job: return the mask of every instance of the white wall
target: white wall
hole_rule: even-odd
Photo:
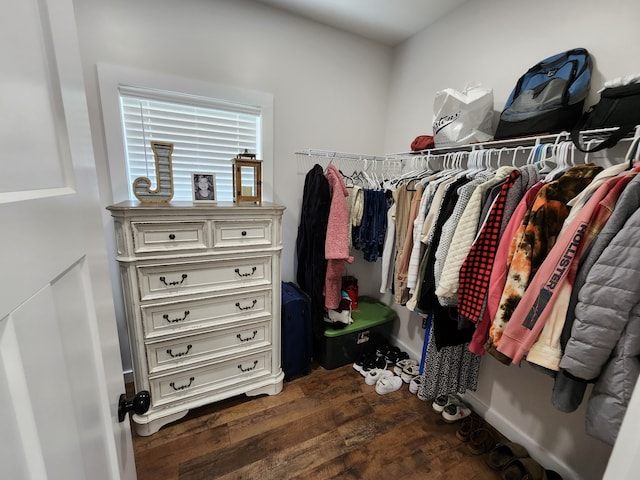
[[[596,1],[592,0],[542,0],[535,2],[507,0],[476,0],[465,4],[430,28],[413,37],[394,51],[393,75],[390,88],[385,147],[385,152],[406,151],[408,142],[417,135],[430,133],[435,91],[448,87],[463,89],[466,83],[479,82],[494,89],[495,111],[501,111],[508,95],[519,77],[532,65],[550,55],[575,47],[586,47],[595,59],[591,94],[587,104],[596,103],[598,89],[605,80],[640,71],[640,45],[637,41],[637,22],[640,6],[635,0]],[[532,455],[569,478],[602,479],[611,448],[584,434],[584,406],[572,414],[559,413],[550,404],[552,380],[528,367],[507,367],[488,357],[483,359],[477,392],[469,396],[475,407],[505,434],[529,447]],[[407,311],[398,306],[402,321],[397,333],[399,343],[418,355],[422,345],[417,319],[409,319]]]
[[[297,164],[294,152],[308,148],[355,152],[379,152],[383,150],[386,100],[391,70],[392,52],[390,48],[296,17],[248,0],[108,0],[75,0],[75,5],[94,145],[102,198],[105,206],[113,202],[95,64],[105,63],[274,94],[274,169],[273,200],[284,205],[282,272],[283,280],[294,280],[295,241],[305,174],[314,164]],[[117,297],[116,306],[123,353],[128,349],[122,307]],[[111,219],[105,211],[104,223],[112,246]],[[121,291],[114,271],[114,291]],[[125,353],[124,366],[131,366]]]

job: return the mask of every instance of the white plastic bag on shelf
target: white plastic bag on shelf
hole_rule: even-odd
[[[437,92],[434,101],[433,130],[436,148],[447,147],[478,142],[490,141],[493,137],[492,129],[493,107],[493,91],[489,88],[484,88],[478,85],[465,87],[463,93],[453,89],[445,89]]]

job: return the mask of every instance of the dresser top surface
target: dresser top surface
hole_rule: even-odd
[[[220,212],[257,212],[269,210],[283,211],[285,207],[281,205],[269,202],[264,202],[260,205],[248,203],[221,202],[197,204],[190,201],[173,201],[169,203],[154,203],[144,204],[133,200],[125,201],[106,207],[109,211],[125,211],[134,210],[138,212],[159,213],[184,212],[186,209],[192,213],[203,213],[215,211]]]

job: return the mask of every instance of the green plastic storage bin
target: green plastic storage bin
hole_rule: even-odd
[[[317,351],[318,355],[318,362],[326,369],[334,369],[352,363],[362,354],[376,348],[381,345],[388,343],[393,326],[393,322],[397,317],[396,312],[383,303],[371,297],[361,296],[358,300],[358,309],[351,312],[353,323],[341,329],[326,329],[323,336],[320,340]]]

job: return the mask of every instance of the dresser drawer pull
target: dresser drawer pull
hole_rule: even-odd
[[[191,387],[192,384],[195,378],[196,377],[190,377],[190,380],[188,384],[182,385],[176,387],[175,384],[175,382],[171,382],[170,385],[175,391],[178,391],[186,389],[190,387]]]
[[[189,275],[185,274],[182,274],[181,279],[180,281],[172,281],[167,283],[166,281],[166,277],[164,276],[159,277],[159,279],[164,285],[168,287],[171,286],[181,285],[187,277]]]
[[[171,240],[175,240],[176,237],[175,234],[171,233],[173,234],[169,234],[169,239]]]
[[[253,308],[254,308],[257,303],[257,299],[252,300],[252,304],[247,306],[242,307],[239,302],[235,302],[237,303],[235,304],[238,309],[242,311],[249,310]]]
[[[176,354],[172,353],[172,349],[168,349],[166,350],[167,354],[171,356],[173,358],[181,357],[187,355],[191,349],[192,347],[192,345],[190,344],[188,345],[187,346],[186,351],[177,353]]]
[[[251,337],[243,338],[242,338],[241,334],[237,334],[236,337],[242,342],[249,341],[255,339],[256,336],[258,331],[256,330],[254,330],[252,335]]]
[[[257,267],[253,266],[251,272],[247,273],[240,273],[240,269],[238,268],[237,268],[234,270],[237,275],[241,277],[247,277],[253,275],[256,271]]]
[[[169,319],[169,315],[168,314],[164,314],[163,317],[167,322],[171,323],[175,323],[184,321],[190,313],[189,309],[188,311],[184,311],[184,316],[181,318]]]
[[[243,237],[247,235],[247,232],[246,231],[242,231],[241,234]]]
[[[239,364],[238,367],[242,372],[247,372],[253,370],[257,367],[258,363],[258,360],[254,360],[253,365],[253,366],[245,368],[243,368],[242,364]]]

